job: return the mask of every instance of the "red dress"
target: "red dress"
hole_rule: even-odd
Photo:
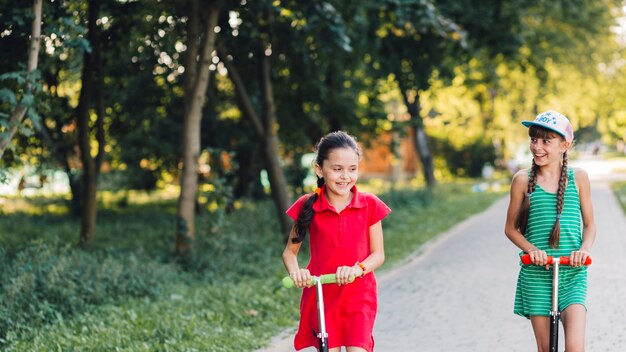
[[[380,221],[390,213],[390,208],[373,194],[359,193],[354,186],[351,191],[355,194],[349,205],[338,214],[324,196],[325,186],[323,186],[320,196],[313,205],[314,215],[309,228],[310,260],[307,266],[313,276],[335,273],[338,266],[352,266],[358,261],[362,261],[370,255],[369,227]],[[329,348],[344,346],[357,346],[373,352],[374,343],[372,333],[377,310],[377,289],[374,274],[370,272],[362,278],[358,278],[351,284],[340,286],[333,284],[323,285],[326,327],[329,337]],[[318,321],[316,307],[315,287],[303,289],[300,305],[300,322],[294,341],[294,346],[297,351],[310,346],[318,347],[318,341],[316,337],[318,330]],[[286,211],[295,221],[304,202],[310,195],[305,195],[300,198]]]

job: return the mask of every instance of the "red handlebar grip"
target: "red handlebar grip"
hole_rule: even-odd
[[[560,259],[560,264],[565,265],[570,265],[570,258],[566,256],[561,256]],[[591,264],[592,262],[592,261],[591,257],[588,256],[585,261],[584,265],[587,266]]]
[[[528,265],[532,264],[532,262],[529,254],[524,254],[521,258],[521,260],[524,265]],[[564,265],[569,265],[570,261],[568,256],[561,256],[559,259],[559,264]],[[592,261],[591,257],[587,257],[584,264],[586,266],[591,265]],[[548,265],[553,264],[554,259],[552,256],[548,256],[548,260],[547,263]]]

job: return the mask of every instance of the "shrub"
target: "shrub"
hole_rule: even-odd
[[[496,158],[496,151],[490,140],[477,140],[459,148],[451,144],[447,141],[439,141],[438,145],[436,148],[438,155],[442,155],[445,159],[447,167],[453,175],[464,177],[478,178],[482,176],[482,169],[485,164],[489,164],[494,165]]]
[[[163,284],[177,277],[177,273],[174,267],[151,260],[139,253],[103,251],[90,252],[64,247],[59,248],[41,243],[34,243],[11,258],[2,251],[0,257],[0,339],[6,339],[21,331],[31,329],[86,310],[89,306],[102,304],[130,297],[151,297],[156,296]]]

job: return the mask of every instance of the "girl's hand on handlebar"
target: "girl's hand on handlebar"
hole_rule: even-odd
[[[570,266],[574,267],[578,267],[583,266],[587,258],[590,254],[588,251],[581,249],[577,251],[572,251],[570,254]]]
[[[546,266],[546,270],[548,267],[548,256],[546,252],[547,251],[540,250],[536,248],[532,249],[528,252],[532,263],[539,266]]]
[[[290,273],[290,276],[294,282],[295,286],[299,288],[303,288],[312,286],[311,283],[311,275],[309,270],[307,269],[300,269],[298,270]]]
[[[337,283],[339,286],[347,284],[352,282],[356,278],[358,273],[359,273],[354,267],[344,266],[340,266],[339,268],[338,266],[336,273]]]

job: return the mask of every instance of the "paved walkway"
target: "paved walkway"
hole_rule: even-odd
[[[414,351],[430,352],[435,351],[536,351],[533,335],[529,321],[512,313],[513,302],[518,268],[516,257],[518,250],[504,235],[503,230],[508,196],[497,202],[484,212],[462,222],[423,247],[416,256],[405,264],[379,277],[379,312],[374,331],[377,352]],[[605,175],[590,173],[592,180],[592,193],[597,229],[597,237],[592,253],[594,261],[589,273],[587,344],[587,351],[617,351],[626,348],[626,231],[626,218],[608,186]],[[292,331],[287,331],[274,339],[265,351],[278,352],[292,351]]]

